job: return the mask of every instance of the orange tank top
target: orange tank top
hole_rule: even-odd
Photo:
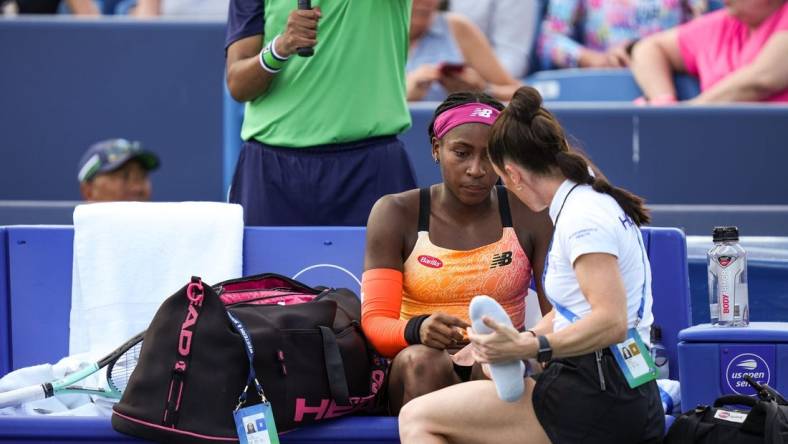
[[[468,307],[473,296],[484,294],[496,299],[508,313],[515,328],[520,329],[524,326],[525,301],[531,277],[531,264],[521,246],[513,229],[506,190],[502,187],[497,187],[499,207],[503,228],[503,236],[496,242],[466,251],[452,250],[434,245],[429,239],[430,188],[421,189],[420,200],[418,238],[413,250],[403,265],[403,297],[401,307],[400,319],[407,320],[415,316],[440,311],[468,321]]]

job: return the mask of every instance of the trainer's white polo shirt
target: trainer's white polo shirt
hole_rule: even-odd
[[[549,214],[555,226],[552,247],[548,254],[549,261],[545,278],[545,289],[549,298],[568,309],[581,318],[590,313],[591,307],[581,291],[573,269],[574,261],[582,255],[592,253],[607,253],[616,257],[627,294],[628,328],[634,327],[645,283],[645,302],[643,316],[637,328],[644,342],[650,345],[650,327],[653,322],[650,263],[644,248],[640,230],[611,196],[594,191],[590,185],[579,185],[570,192],[576,183],[566,179],[558,189],[550,205]],[[554,332],[564,328],[571,323],[557,311],[554,323]]]

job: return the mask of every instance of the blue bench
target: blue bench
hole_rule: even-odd
[[[4,288],[9,288],[8,299],[0,299],[0,307],[11,305],[11,319],[0,317],[0,332],[7,331],[12,346],[0,349],[0,363],[5,361],[10,369],[58,360],[67,353],[70,300],[73,229],[69,227],[0,227],[0,245],[7,248],[0,258],[7,257],[6,273],[0,275]],[[244,246],[244,274],[274,272],[297,277],[307,283],[342,286],[357,290],[363,265],[364,227],[281,228],[267,227],[251,227],[245,229]],[[671,374],[678,375],[676,353],[677,333],[689,325],[690,314],[685,238],[679,230],[666,228],[644,228],[644,241],[652,264],[655,317],[663,328],[665,342],[671,359]],[[105,418],[18,418],[0,417],[0,442],[56,442],[75,441],[112,442],[135,441],[113,431]],[[396,418],[370,417],[350,417],[282,435],[282,443],[368,442],[375,443],[398,442]]]

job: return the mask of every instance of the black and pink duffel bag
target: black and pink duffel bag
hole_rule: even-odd
[[[300,426],[357,412],[375,411],[378,406],[378,394],[384,381],[386,364],[367,343],[360,328],[360,300],[348,289],[315,289],[281,275],[261,274],[210,286],[195,278],[161,305],[145,334],[139,362],[119,403],[115,406],[112,418],[113,428],[122,433],[160,442],[220,442],[238,440],[232,414],[246,385],[249,365],[242,338],[231,325],[226,310],[243,322],[252,337],[255,371],[274,412],[277,428],[281,432]],[[260,397],[250,389],[248,403],[259,403]]]

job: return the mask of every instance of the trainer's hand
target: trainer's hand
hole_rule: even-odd
[[[431,315],[422,323],[419,331],[420,335],[421,343],[430,347],[443,350],[449,347],[457,347],[465,342],[461,330],[470,326],[469,324],[459,318],[438,312]]]
[[[289,16],[286,24],[285,31],[276,42],[276,52],[283,57],[288,57],[296,52],[299,47],[314,47],[317,43],[317,34],[318,22],[322,15],[320,8],[316,8],[309,10],[301,10],[297,9],[292,11]]]
[[[498,323],[486,316],[483,319],[484,324],[494,331],[489,334],[479,334],[470,329],[468,331],[469,338],[474,347],[474,358],[477,362],[484,363],[489,363],[504,362],[516,360],[522,360],[529,357],[527,351],[534,347],[538,350],[538,345],[535,338],[529,333],[522,334],[513,328]]]

